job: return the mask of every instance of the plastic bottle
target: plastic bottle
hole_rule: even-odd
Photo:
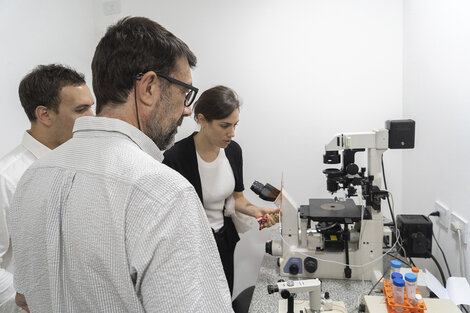
[[[417,278],[416,274],[412,273],[406,273],[405,276],[406,285],[405,286],[408,299],[415,299],[417,282]]]
[[[390,264],[391,268],[390,277],[392,280],[391,274],[395,272],[400,272],[400,267],[401,269],[402,263],[400,261],[396,260],[391,260]]]
[[[403,279],[397,278],[393,280],[393,292],[394,300],[395,302],[400,304],[404,303],[404,296],[405,282]]]
[[[392,274],[391,272],[391,277],[392,283],[394,279],[397,278],[403,279],[403,275],[401,273],[397,272],[393,272]]]

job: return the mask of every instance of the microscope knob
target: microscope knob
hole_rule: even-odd
[[[284,289],[280,292],[282,298],[284,299],[288,299],[291,295],[291,294],[288,290]]]
[[[351,175],[355,175],[359,172],[359,168],[356,164],[352,163],[346,166],[346,172]]]
[[[271,255],[272,255],[272,241],[269,241],[265,243],[265,252]]]
[[[318,265],[317,260],[311,257],[308,257],[304,259],[304,267],[306,271],[310,273],[314,273],[317,269]]]
[[[289,272],[291,275],[295,275],[298,274],[299,270],[299,268],[297,264],[291,264],[289,268]]]

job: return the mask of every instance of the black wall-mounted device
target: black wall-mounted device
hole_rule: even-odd
[[[432,221],[427,217],[423,215],[397,215],[397,227],[400,232],[400,237],[402,241],[402,245],[406,252],[406,257],[411,257],[430,258],[432,254],[432,236],[433,228]],[[405,253],[400,248],[400,253],[403,257]]]

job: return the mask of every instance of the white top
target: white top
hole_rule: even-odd
[[[21,144],[2,158],[0,160],[0,304],[15,296],[15,291],[13,287],[13,278],[14,266],[12,257],[9,232],[7,226],[7,215],[12,197],[16,189],[18,182],[23,174],[30,165],[50,151],[50,149],[35,139],[27,132],[25,131]]]
[[[17,257],[15,279],[15,286],[20,293],[24,293],[31,312],[232,312],[230,295],[217,248],[201,203],[192,185],[177,172],[162,164],[163,155],[151,139],[136,128],[121,120],[101,117],[82,117],[75,120],[74,137],[34,164],[21,179],[11,205],[10,224],[14,252]]]
[[[203,199],[203,204],[212,229],[217,232],[224,224],[223,209],[225,204],[225,200],[233,194],[235,186],[235,180],[232,169],[223,149],[220,149],[217,158],[211,162],[205,162],[197,152],[198,167],[201,183]]]

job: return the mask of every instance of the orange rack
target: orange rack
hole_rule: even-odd
[[[413,303],[414,299],[408,299],[405,289],[404,302],[400,304],[394,301],[393,292],[393,288],[392,284],[390,280],[384,279],[383,282],[383,292],[386,299],[387,309],[389,313],[423,313],[427,308],[424,302],[418,303]],[[420,293],[417,287],[416,294],[420,294]]]

